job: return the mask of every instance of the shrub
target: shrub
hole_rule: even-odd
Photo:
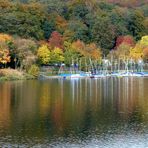
[[[33,77],[38,77],[39,73],[39,67],[36,65],[32,65],[28,71],[28,74],[35,76]]]
[[[9,69],[0,69],[0,81],[5,80],[20,80],[24,79],[24,77],[23,72],[17,71],[19,70]]]

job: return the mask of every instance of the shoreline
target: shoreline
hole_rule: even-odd
[[[45,75],[39,75],[39,79],[41,80],[56,79],[92,79],[107,78],[122,78],[126,77],[131,78],[143,77],[142,78],[146,77],[144,78],[148,77],[148,72],[147,74],[143,74],[142,76],[142,72],[140,75],[140,73],[136,73],[130,74],[124,73],[122,74],[119,73],[115,74],[105,74],[107,75],[102,74],[90,75],[92,74],[88,75],[83,75],[83,76],[80,74],[76,74],[66,75],[66,74],[62,76],[60,75],[49,76]]]
[[[20,78],[18,77],[11,77],[3,76],[1,77],[0,78],[0,82],[10,81],[14,81],[27,80],[34,80],[38,78],[32,77],[34,76]]]
[[[20,71],[16,69],[11,69],[7,68],[9,69],[0,69],[0,82],[7,81],[11,81],[22,80],[26,80],[34,79],[38,78],[34,76],[22,71]]]
[[[21,71],[14,69],[0,69],[0,82],[8,81],[12,81],[27,80],[40,80],[57,79],[92,79],[109,78],[122,78],[126,77],[130,78],[141,77],[145,78],[148,77],[148,72],[132,72],[134,73],[128,72],[121,72],[102,74],[104,73],[97,74],[93,74],[89,73],[89,74],[83,72],[83,73],[72,74],[68,74],[54,75],[46,75],[46,73],[39,72],[38,76],[34,76],[23,71]]]

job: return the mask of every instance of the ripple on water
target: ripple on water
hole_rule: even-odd
[[[61,80],[37,81],[23,81],[20,83],[16,82],[0,83],[0,147],[20,147],[24,148],[29,147],[66,148],[112,148],[143,148],[148,147],[148,101],[147,97],[148,79],[130,79],[126,78],[120,79],[116,78],[114,79],[111,78],[107,79],[99,79],[95,80],[89,79],[70,81],[72,80]]]

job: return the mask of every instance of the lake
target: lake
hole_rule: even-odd
[[[118,148],[120,145],[120,148],[143,148],[148,147],[148,78],[130,78],[126,77],[124,78],[112,78],[90,79],[57,80],[57,79],[44,81],[34,80],[22,81],[0,82],[0,147],[37,147],[74,148],[80,147],[93,148]]]

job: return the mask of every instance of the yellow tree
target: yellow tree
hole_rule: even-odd
[[[130,57],[136,61],[140,60],[139,59],[143,58],[143,49],[141,47],[139,43],[137,43],[135,47],[130,49]]]
[[[64,55],[62,49],[61,49],[57,47],[55,47],[54,50],[51,51],[51,62],[54,63],[59,63],[64,62]]]
[[[9,50],[5,49],[0,49],[0,63],[1,63],[5,65],[9,62],[10,62]]]
[[[90,43],[92,44],[87,44],[86,47],[86,55],[88,55],[90,57],[95,60],[99,60],[101,58],[102,54],[101,49],[97,47],[95,43]]]
[[[37,55],[39,59],[39,60],[41,63],[42,64],[48,64],[51,59],[51,54],[50,50],[49,50],[47,45],[43,45],[40,47],[39,48],[37,52]]]
[[[143,36],[141,40],[140,39],[140,44],[142,44],[144,46],[148,46],[148,34],[147,36]]]
[[[140,45],[143,50],[143,54],[145,59],[148,59],[148,36],[143,36],[139,44],[140,44]]]
[[[0,33],[0,63],[6,65],[9,61],[10,63],[10,55],[7,44],[5,43],[8,41],[12,41],[12,37],[10,35],[6,34]]]
[[[10,35],[6,34],[0,33],[0,42],[12,41],[12,37]]]
[[[146,58],[147,60],[148,56],[148,36],[143,36],[139,42],[138,42],[134,48],[131,48],[130,52],[130,56],[134,59],[137,60],[142,58]]]

